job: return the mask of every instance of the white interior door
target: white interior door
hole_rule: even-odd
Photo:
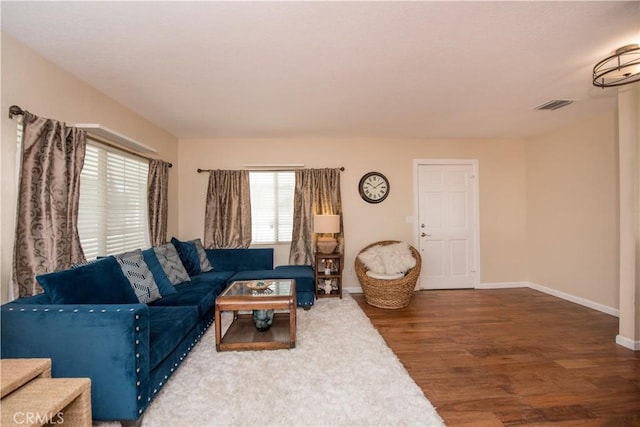
[[[431,289],[475,288],[479,283],[479,262],[477,188],[477,161],[469,161],[465,163],[443,164],[417,164],[418,210],[418,241],[423,263],[420,279],[420,289]]]

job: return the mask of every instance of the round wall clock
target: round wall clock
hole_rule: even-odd
[[[389,180],[380,172],[368,172],[360,179],[359,186],[359,192],[362,199],[369,203],[379,203],[386,199],[390,190]]]

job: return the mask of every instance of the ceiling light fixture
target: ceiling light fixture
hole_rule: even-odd
[[[624,85],[640,81],[640,46],[637,44],[630,44],[617,49],[612,56],[606,58],[596,64],[593,69],[593,85],[604,88]]]

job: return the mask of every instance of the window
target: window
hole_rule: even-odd
[[[84,165],[81,175],[78,228],[81,242],[85,255],[88,260],[98,256],[111,255],[139,248],[149,247],[147,201],[147,187],[148,161],[90,140],[87,144]]]
[[[252,244],[264,244],[287,243],[291,242],[293,223],[293,201],[295,185],[295,173],[291,171],[251,171],[250,176],[251,208],[252,226]]]

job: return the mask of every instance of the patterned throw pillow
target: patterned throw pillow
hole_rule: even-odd
[[[191,280],[181,260],[175,247],[172,243],[167,243],[153,248],[159,262],[172,285],[176,285]]]
[[[168,278],[158,260],[153,248],[149,248],[142,251],[143,257],[149,268],[160,291],[162,297],[177,293],[177,291]]]
[[[115,257],[121,267],[122,271],[129,281],[140,303],[149,303],[161,298],[161,294],[150,270],[143,258],[142,251],[138,248],[137,250],[117,255]]]
[[[194,244],[198,254],[199,258],[201,272],[207,272],[213,270],[213,266],[211,264],[206,254],[206,252],[200,239],[195,239],[190,241],[190,242]]]

